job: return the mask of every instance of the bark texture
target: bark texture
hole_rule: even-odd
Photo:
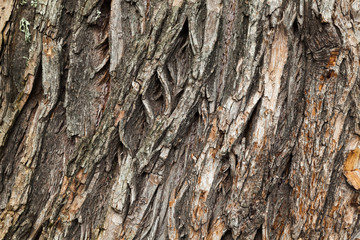
[[[111,0],[0,0],[0,239],[276,239],[360,239],[360,81],[359,77],[360,55],[360,3],[356,0]]]

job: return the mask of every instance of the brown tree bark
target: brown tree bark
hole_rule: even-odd
[[[356,0],[253,0],[0,0],[0,239],[352,239],[360,239],[360,81],[359,77],[360,3]]]

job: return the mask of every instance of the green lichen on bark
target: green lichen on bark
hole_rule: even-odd
[[[30,27],[30,23],[24,18],[23,17],[20,21],[19,30],[24,33],[24,38],[25,42],[30,43],[31,43],[31,38]]]

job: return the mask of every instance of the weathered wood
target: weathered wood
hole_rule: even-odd
[[[125,0],[121,1],[99,0],[8,0],[0,3],[0,239],[352,239],[360,238],[360,84],[359,79],[360,1],[261,0],[253,1],[237,0]]]

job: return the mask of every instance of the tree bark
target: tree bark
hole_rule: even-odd
[[[360,33],[360,2],[355,0],[267,0],[65,0],[7,0],[0,3],[0,239],[310,239],[360,239],[360,81],[359,77]]]

